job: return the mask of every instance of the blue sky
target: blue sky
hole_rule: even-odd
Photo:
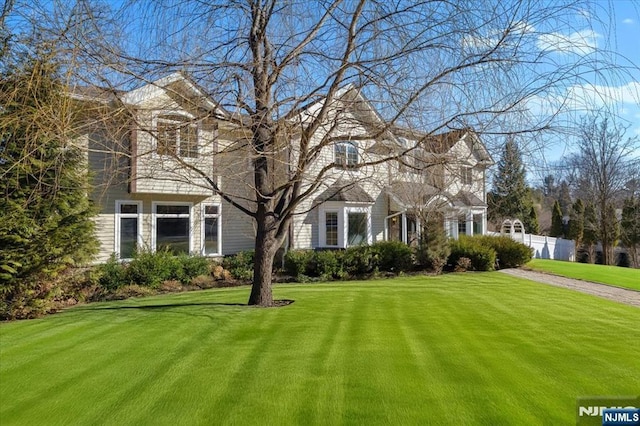
[[[640,3],[636,1],[626,0],[618,0],[611,2],[614,8],[615,30],[615,39],[611,41],[612,47],[621,55],[636,65],[636,67],[640,67]],[[636,69],[625,83],[628,90],[621,104],[621,117],[628,121],[631,126],[629,134],[640,136],[640,70]]]
[[[556,51],[558,56],[588,55],[594,58],[597,71],[585,75],[583,81],[563,88],[556,98],[547,96],[532,100],[532,111],[556,110],[558,103],[564,103],[565,113],[561,116],[567,125],[577,129],[581,118],[592,111],[604,108],[614,115],[616,123],[627,127],[626,137],[640,137],[640,0],[595,0],[592,4],[592,9],[583,11],[581,17],[577,13],[569,31],[548,33],[540,32],[538,46]],[[554,174],[557,169],[553,164],[574,150],[574,140],[570,133],[565,136],[557,135],[545,135],[541,141],[535,141],[524,147],[525,161],[528,165],[529,178],[534,184],[547,174]],[[605,69],[604,63],[613,63],[619,68]]]

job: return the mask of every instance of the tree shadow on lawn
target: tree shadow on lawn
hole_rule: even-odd
[[[162,310],[174,308],[187,307],[223,306],[234,307],[261,308],[261,306],[255,306],[244,303],[204,302],[188,302],[184,303],[165,303],[142,305],[101,306],[94,306],[88,305],[82,308],[75,308],[74,311],[85,311],[108,310],[126,310],[130,309],[137,310]],[[294,303],[294,300],[286,299],[282,299],[278,300],[274,300],[274,304],[268,307],[283,307]]]

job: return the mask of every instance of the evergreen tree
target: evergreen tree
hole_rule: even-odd
[[[498,163],[498,169],[493,182],[493,190],[488,199],[488,211],[489,219],[498,223],[505,219],[519,219],[523,222],[526,232],[531,232],[531,230],[537,228],[537,224],[532,222],[531,211],[533,205],[532,194],[525,181],[526,173],[522,160],[522,156],[515,140],[511,138],[506,143],[501,157]]]
[[[539,234],[539,227],[538,216],[536,210],[534,206],[532,206],[528,218],[528,227],[529,225],[527,232],[531,234]],[[525,225],[525,229],[527,229],[527,225]]]
[[[14,309],[24,309],[25,305],[42,305],[38,299],[47,295],[36,291],[42,280],[53,276],[67,265],[84,261],[95,252],[96,245],[91,217],[96,213],[88,198],[89,186],[83,154],[69,142],[72,135],[68,128],[73,121],[73,110],[58,78],[56,64],[46,60],[28,58],[6,70],[0,82],[0,147],[0,276],[0,317],[11,317]]]
[[[552,223],[550,232],[550,236],[560,238],[564,237],[564,230],[563,215],[559,201],[556,200],[553,207],[552,216]]]
[[[604,212],[604,216],[601,219],[600,231],[604,234],[599,236],[599,241],[607,241],[610,243],[603,246],[603,251],[606,251],[606,256],[603,256],[603,263],[609,265],[616,265],[615,248],[618,245],[620,237],[620,223],[617,217],[615,207],[613,203],[608,203]]]
[[[582,200],[578,199],[573,205],[571,210],[570,217],[567,234],[567,238],[575,241],[576,247],[579,247],[582,241],[584,232],[584,218],[585,208]]]
[[[583,243],[587,251],[589,263],[595,263],[596,259],[596,253],[595,249],[599,239],[598,234],[599,225],[595,207],[593,203],[589,203],[585,206],[584,215],[584,220]]]
[[[627,250],[631,265],[636,268],[640,268],[640,198],[631,197],[624,200],[621,223],[621,240]]]
[[[443,218],[439,215],[435,215],[427,220],[422,232],[416,254],[416,259],[418,264],[429,269],[438,274],[441,273],[451,252],[450,250],[449,241],[443,226]]]
[[[572,206],[572,202],[568,183],[564,179],[559,187],[558,199],[560,206],[561,211],[564,216],[568,216],[570,212]]]

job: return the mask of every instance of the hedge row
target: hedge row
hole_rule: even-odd
[[[479,271],[490,271],[496,269],[514,268],[525,264],[531,260],[532,256],[532,252],[531,248],[506,236],[467,236],[463,235],[457,240],[450,241],[451,251],[448,261],[449,268],[457,266],[460,258],[466,258],[470,260],[472,270]]]
[[[376,272],[401,272],[410,270],[413,266],[413,253],[410,247],[400,242],[388,241],[374,244],[370,246],[361,246],[351,247],[344,250],[291,250],[285,255],[284,264],[284,273],[294,277],[317,277],[323,279],[343,279],[350,276],[361,276]]]
[[[149,252],[145,251],[136,253],[130,263],[121,263],[112,255],[108,262],[99,267],[99,284],[107,290],[112,291],[131,284],[157,289],[166,281],[176,281],[186,285],[195,277],[209,274],[209,260],[199,256],[190,256],[183,254],[176,256],[168,251]]]

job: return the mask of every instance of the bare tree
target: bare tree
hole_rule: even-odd
[[[596,219],[596,234],[602,245],[603,251],[603,264],[613,264],[615,260],[613,249],[617,244],[618,232],[616,232],[618,219],[615,214],[615,208],[622,205],[621,197],[631,177],[630,173],[640,160],[638,156],[639,142],[638,137],[625,137],[625,128],[616,123],[604,111],[583,119],[578,142],[577,153],[569,159],[577,172],[576,193],[579,198],[591,201],[595,207]]]
[[[211,130],[210,149],[220,167],[216,172],[175,155],[163,166],[172,168],[175,178],[206,186],[240,212],[253,219],[255,230],[255,258],[254,279],[249,304],[272,305],[271,272],[274,255],[289,235],[293,217],[311,208],[309,201],[324,189],[340,190],[335,172],[362,172],[343,186],[368,181],[374,170],[384,168],[427,144],[432,135],[451,129],[473,128],[484,137],[549,130],[555,114],[529,115],[529,100],[561,91],[563,87],[579,82],[595,63],[592,55],[576,55],[560,60],[558,53],[570,40],[542,43],[541,35],[572,31],[574,19],[585,5],[582,1],[540,2],[536,0],[496,1],[352,1],[328,0],[319,2],[262,0],[156,2],[132,1],[115,10],[107,4],[80,0],[73,4],[19,4],[22,16],[62,45],[61,53],[79,60],[69,61],[74,86],[85,83],[112,87],[91,98],[99,105],[122,109],[118,116],[130,118],[126,128],[141,127],[160,142],[161,137],[150,128],[141,113],[118,97],[119,90],[131,88],[177,71],[186,71],[202,96],[180,100],[189,103],[194,117]],[[339,162],[322,163],[323,155],[339,141],[361,142],[371,148],[349,171]],[[412,146],[404,146],[392,130],[398,125],[424,134]],[[120,157],[128,155],[132,165],[143,153],[132,151],[130,141],[124,140],[117,150]],[[362,105],[372,105],[377,112],[360,114],[356,120],[344,111],[366,109]],[[221,175],[234,184],[224,185],[215,177]],[[182,95],[166,88],[174,98]]]

